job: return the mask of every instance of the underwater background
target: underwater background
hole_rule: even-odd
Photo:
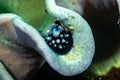
[[[59,74],[55,71],[46,63],[45,63],[35,76],[33,80],[48,80],[46,79],[53,80],[120,80],[120,28],[118,24],[117,23],[119,18],[119,14],[118,3],[114,0],[105,0],[109,2],[109,4],[108,6],[104,6],[108,4],[107,3],[104,5],[100,5],[103,4],[98,1],[100,6],[98,7],[94,6],[90,1],[91,0],[85,0],[85,2],[83,1],[84,4],[82,10],[80,6],[82,2],[82,0],[56,0],[57,4],[64,7],[71,9],[77,12],[81,15],[82,15],[85,20],[89,23],[93,32],[94,37],[95,41],[95,48],[96,46],[95,55],[93,61],[90,67],[83,73],[75,76],[69,77],[63,76]],[[0,13],[14,13],[22,17],[26,22],[35,27],[38,31],[42,31],[46,25],[47,26],[48,24],[52,24],[54,20],[53,20],[51,16],[48,15],[45,11],[45,5],[44,0],[0,0]],[[115,2],[113,3],[112,1],[113,1]]]

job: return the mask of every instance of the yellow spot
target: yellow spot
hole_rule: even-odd
[[[62,49],[63,48],[62,45],[59,45],[59,48]]]
[[[59,43],[60,43],[60,39],[57,39],[56,42]]]
[[[75,60],[79,58],[77,57],[81,58],[79,56],[80,53],[72,53],[74,54],[70,54],[64,55],[64,57],[66,60],[67,61]]]
[[[46,33],[49,33],[50,31],[51,30],[46,30]]]
[[[100,77],[99,80],[102,80],[102,77]]]
[[[72,30],[76,29],[72,26],[70,26],[70,29]]]

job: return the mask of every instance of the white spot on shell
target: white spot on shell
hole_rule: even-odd
[[[53,29],[53,35],[54,37],[58,37],[60,33],[60,31],[58,31],[55,29]]]
[[[62,45],[57,46],[60,48],[58,49],[62,49],[63,48]]]
[[[56,42],[57,43],[59,44],[60,43],[60,39],[57,39]]]
[[[52,40],[52,37],[47,37],[47,39],[48,41]]]
[[[52,40],[53,45],[55,42],[55,40]]]
[[[60,37],[63,38],[63,34],[61,34]]]
[[[54,43],[54,47],[57,47],[56,43],[55,45]]]
[[[69,38],[69,34],[68,34],[63,35],[67,38],[68,36]]]
[[[62,39],[62,43],[65,43],[66,42],[65,39]]]

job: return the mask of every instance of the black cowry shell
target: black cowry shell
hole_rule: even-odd
[[[56,53],[61,54],[65,54],[72,48],[73,44],[73,42],[72,33],[68,30],[63,27],[59,24],[55,24],[51,26],[53,27],[47,31],[47,37],[45,39],[50,48],[54,50]]]

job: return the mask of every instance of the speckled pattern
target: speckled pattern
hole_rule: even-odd
[[[63,28],[65,27],[60,24],[53,24],[49,30],[47,30],[47,37],[45,39],[47,43],[50,47],[52,49],[57,53],[60,55],[61,54],[62,55],[63,53],[63,55],[68,53],[69,51],[73,46],[73,41],[72,34],[69,29],[65,28]]]

